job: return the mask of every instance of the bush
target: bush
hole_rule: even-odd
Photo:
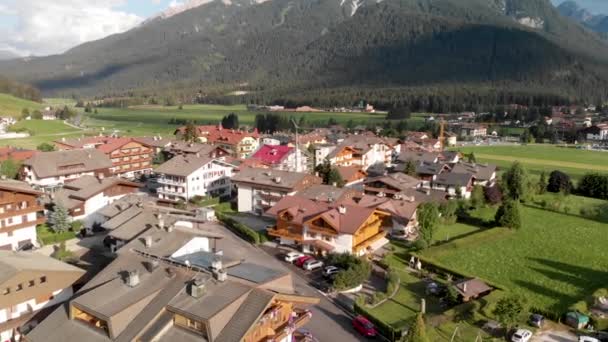
[[[496,205],[502,202],[503,196],[502,191],[499,185],[495,184],[494,186],[490,187],[486,187],[484,188],[484,192],[486,199],[487,202],[492,205]]]
[[[333,281],[332,287],[338,291],[350,289],[362,284],[371,276],[371,264],[365,259],[354,256],[348,253],[338,254],[332,253],[327,256],[326,260],[326,264],[330,265],[334,265],[342,269],[337,274]]]
[[[413,245],[414,250],[419,251],[420,251],[424,250],[428,248],[428,245],[426,241],[421,239],[419,239],[415,241]]]
[[[519,204],[514,200],[507,200],[497,211],[495,217],[496,224],[500,226],[512,229],[517,229],[521,228],[521,219],[519,209]]]
[[[389,269],[388,273],[387,274],[387,288],[386,293],[389,297],[393,295],[393,294],[397,289],[400,286],[399,281],[399,277],[397,273],[393,270]]]
[[[236,234],[245,240],[251,243],[255,244],[259,244],[267,240],[265,236],[262,239],[261,234],[247,226],[243,225],[227,215],[221,212],[216,212],[216,217],[228,228]]]
[[[568,195],[572,190],[573,186],[570,177],[566,173],[556,170],[551,172],[548,183],[547,190],[554,193],[562,192]]]
[[[578,193],[583,196],[608,200],[608,175],[604,175],[597,173],[590,173],[592,174],[587,174],[580,180],[578,189]]]

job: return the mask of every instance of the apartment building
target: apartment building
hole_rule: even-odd
[[[73,220],[79,220],[83,222],[85,228],[90,228],[97,224],[104,223],[104,217],[98,214],[101,209],[129,194],[137,192],[142,184],[132,182],[116,177],[105,178],[101,179],[91,176],[83,176],[75,180],[64,185],[64,187],[56,192],[52,196],[52,201],[57,204],[61,205],[68,210]]]
[[[94,149],[101,151],[111,159],[112,165],[110,170],[113,175],[129,178],[134,178],[140,175],[149,173],[152,169],[152,161],[155,152],[154,148],[144,144],[133,138],[99,136],[93,137],[70,139],[63,139],[54,142],[59,150]]]
[[[264,342],[268,341],[291,342],[294,334],[310,320],[311,314],[308,307],[319,302],[317,298],[302,296],[295,293],[292,275],[288,272],[242,259],[234,254],[235,245],[220,239],[221,245],[212,248],[212,239],[205,234],[214,227],[203,224],[194,228],[150,229],[130,242],[119,251],[116,259],[81,289],[70,302],[57,309],[27,335],[28,342],[100,341],[169,341],[192,342],[204,341],[215,342]]]
[[[51,152],[41,152],[28,159],[23,162],[20,172],[20,179],[26,182],[36,188],[47,190],[52,190],[68,182],[86,175],[94,176],[98,178],[102,178],[110,176],[112,166],[112,162],[103,152],[93,149],[84,149],[80,150],[55,151]]]
[[[38,314],[51,310],[59,304],[68,300],[73,295],[73,284],[81,278],[85,272],[78,268],[38,253],[24,252],[0,251],[0,290],[2,294],[0,298],[0,341],[20,341],[29,330],[38,323]],[[70,339],[66,336],[65,341]]]
[[[273,145],[263,145],[250,157],[268,165],[273,169],[296,172],[305,172],[308,168],[308,156],[300,149],[284,145],[275,146]]]
[[[36,229],[36,225],[45,223],[46,220],[43,214],[44,207],[39,203],[39,197],[43,194],[31,188],[27,183],[13,180],[0,180],[0,250],[16,250],[27,249],[38,245]]]
[[[313,185],[322,184],[322,179],[313,175],[302,173],[256,168],[247,168],[242,170],[232,178],[233,185],[234,183],[238,190],[238,212],[252,212],[262,214],[275,205],[279,200],[288,195],[292,195]]]
[[[220,125],[210,125],[206,126],[196,126],[196,132],[199,142],[215,145],[221,147],[230,153],[234,158],[248,158],[254,151],[258,149],[260,136],[257,131],[257,129],[252,132],[248,132],[243,130],[225,129]],[[175,131],[176,140],[183,140],[183,137],[186,127],[181,127]]]
[[[177,155],[154,170],[157,175],[157,181],[160,186],[157,190],[158,195],[160,199],[175,201],[183,200],[187,201],[196,196],[229,197],[231,194],[231,180],[234,170],[234,166],[208,156],[192,154]]]

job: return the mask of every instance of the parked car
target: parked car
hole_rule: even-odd
[[[323,272],[323,276],[327,278],[329,278],[336,275],[341,269],[335,266],[328,266],[324,268]]]
[[[580,338],[584,337],[588,338],[592,338],[596,339],[591,341],[608,342],[608,332],[600,331],[590,331],[585,333],[579,337],[579,341],[584,341],[586,342],[586,340],[581,340]]]
[[[511,340],[513,342],[529,342],[533,334],[531,331],[524,329],[519,329],[512,335]]]
[[[359,315],[353,319],[352,323],[355,330],[362,335],[368,337],[374,337],[378,334],[375,327],[368,319],[361,315]]]
[[[538,314],[533,314],[530,316],[529,323],[530,325],[534,327],[540,328],[544,325],[545,319],[542,315]]]
[[[303,264],[303,268],[306,270],[310,271],[324,267],[323,266],[323,262],[319,260],[313,259],[309,259]]]
[[[302,267],[304,263],[308,260],[312,259],[313,258],[312,256],[304,255],[295,260],[294,264],[299,267]]]
[[[299,258],[303,256],[304,256],[304,254],[299,252],[289,252],[285,255],[284,260],[287,262],[292,263]]]
[[[579,342],[602,342],[598,339],[593,337],[587,336],[579,336]]]

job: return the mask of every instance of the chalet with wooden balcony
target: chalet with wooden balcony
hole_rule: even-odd
[[[197,126],[196,131],[198,142],[205,143],[221,147],[230,153],[234,158],[248,158],[252,153],[258,149],[260,136],[256,129],[252,132],[241,130],[229,129],[225,129],[220,125],[208,125],[206,126]],[[182,140],[186,127],[180,127],[175,131],[175,135],[178,140]]]
[[[242,260],[241,254],[234,254],[229,245],[220,244],[221,254],[216,252],[205,233],[210,227],[199,229],[177,228],[171,229],[150,229],[121,249],[116,259],[81,289],[70,302],[56,310],[27,335],[28,342],[111,341],[251,342],[291,342],[295,331],[303,327],[311,318],[310,306],[320,302],[317,298],[296,295],[292,274],[281,269]]]
[[[0,180],[0,250],[16,250],[27,249],[38,245],[37,239],[36,226],[46,222],[43,212],[44,208],[40,204],[39,200],[42,193],[31,188],[27,183],[13,180]]]
[[[134,178],[140,175],[149,173],[152,169],[152,162],[155,152],[154,148],[144,144],[133,138],[108,137],[104,136],[99,136],[95,137],[70,139],[63,139],[54,142],[59,150],[92,149],[96,149],[102,152],[110,158],[112,163],[110,170],[113,175],[129,178]]]
[[[276,225],[268,229],[269,235],[280,239],[282,244],[293,245],[300,248],[305,252],[311,252],[323,254],[328,252],[349,253],[360,255],[372,252],[380,248],[388,242],[386,236],[391,224],[391,216],[388,212],[374,208],[365,207],[345,202],[335,202],[329,203],[307,199],[300,196],[286,196],[266,213],[276,218]]]
[[[392,198],[406,190],[418,188],[422,182],[420,179],[401,173],[392,173],[386,175],[367,179],[364,183],[364,190],[366,194],[375,195],[382,197],[387,197]]]

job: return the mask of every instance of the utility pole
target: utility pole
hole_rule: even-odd
[[[296,172],[301,172],[300,167],[300,158],[299,153],[300,155],[299,144],[299,137],[298,133],[299,127],[294,118],[291,118],[292,124],[294,125],[295,131],[295,152],[296,168]]]

